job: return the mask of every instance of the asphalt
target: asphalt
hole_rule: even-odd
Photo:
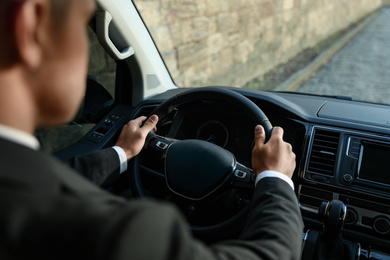
[[[359,100],[378,103],[390,104],[390,8],[386,7],[368,17],[331,47],[320,55],[310,64],[293,75],[281,85],[277,87],[277,90],[295,91],[316,94],[327,95],[348,96],[355,100]]]

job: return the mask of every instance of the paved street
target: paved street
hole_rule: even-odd
[[[349,96],[356,100],[390,104],[390,8],[386,8],[381,10],[377,16],[355,37],[346,45],[325,65],[304,84],[298,91],[302,92],[319,94]]]

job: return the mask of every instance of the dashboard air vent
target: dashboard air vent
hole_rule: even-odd
[[[333,176],[336,161],[340,135],[340,133],[316,129],[315,133],[314,138],[311,150],[308,168],[308,172],[317,173],[329,176]]]

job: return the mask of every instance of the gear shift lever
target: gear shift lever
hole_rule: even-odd
[[[347,206],[341,201],[337,200],[333,200],[329,202],[323,202],[320,207],[318,215],[323,219],[323,228],[322,232],[313,231],[312,233],[311,240],[316,240],[311,242],[312,248],[303,251],[302,259],[317,259],[324,260],[333,259],[352,260],[356,259],[356,255],[358,248],[357,244],[343,239],[341,232],[344,226],[347,213]]]
[[[329,202],[322,202],[319,213],[323,218],[324,227],[323,234],[324,238],[329,239],[333,239],[339,236],[344,226],[345,221],[347,213],[347,208],[345,204],[341,201],[337,200],[333,200]]]

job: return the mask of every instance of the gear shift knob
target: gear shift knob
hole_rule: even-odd
[[[345,204],[341,201],[337,200],[333,200],[329,202],[322,202],[319,213],[320,217],[323,217],[324,229],[323,235],[329,239],[337,237],[343,229],[347,213],[347,208]]]

